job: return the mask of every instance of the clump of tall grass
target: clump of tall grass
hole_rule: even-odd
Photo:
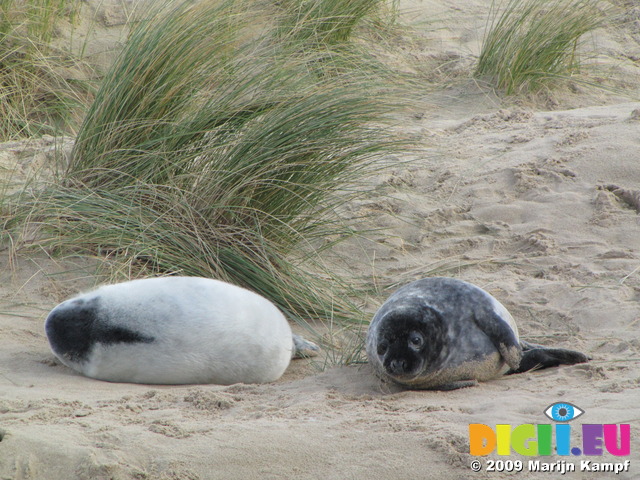
[[[296,45],[274,43],[272,33],[258,34],[250,27],[256,16],[238,1],[179,3],[136,24],[127,44],[105,78],[79,132],[70,162],[51,183],[26,190],[5,202],[5,228],[15,236],[23,229],[30,234],[38,227],[37,245],[53,249],[106,257],[133,270],[143,269],[147,273],[173,273],[214,277],[247,287],[270,298],[291,318],[303,323],[310,320],[361,321],[361,310],[348,298],[355,292],[348,282],[321,263],[316,253],[338,237],[350,235],[354,230],[340,220],[339,209],[360,190],[354,187],[364,175],[379,167],[383,156],[401,145],[383,127],[389,106],[382,91],[355,71],[324,82],[310,71],[312,51],[302,55]]]
[[[475,72],[476,77],[487,77],[507,94],[535,92],[561,79],[567,79],[580,70],[579,48],[581,37],[603,25],[603,13],[598,9],[596,0],[509,0],[503,8],[504,3],[494,4]]]
[[[55,30],[62,19],[75,17],[80,7],[79,1],[53,0],[0,0],[0,36],[4,38],[18,33],[36,43],[44,45],[49,45],[53,39]]]
[[[63,19],[71,19],[77,12],[78,2],[67,2],[63,0],[0,0],[0,140],[71,130],[79,125],[80,117],[78,111],[89,94],[86,82],[77,81],[83,68],[70,54],[52,46],[55,30]]]
[[[279,18],[279,34],[296,40],[309,47],[328,46],[343,44],[351,38],[356,27],[365,19],[377,14],[385,0],[353,0],[349,1],[337,0],[282,0],[277,3],[283,13]]]

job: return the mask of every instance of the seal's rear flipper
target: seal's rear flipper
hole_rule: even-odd
[[[528,372],[528,371],[554,367],[561,365],[570,365],[588,362],[591,358],[581,352],[565,349],[549,348],[539,345],[521,342],[523,350],[522,358],[518,367],[507,372],[508,374]]]
[[[293,344],[294,348],[292,354],[292,358],[297,359],[303,358],[314,357],[318,355],[320,348],[314,343],[309,341],[298,335],[293,334]]]

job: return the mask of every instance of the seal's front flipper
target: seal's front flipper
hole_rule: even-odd
[[[522,358],[518,367],[509,371],[508,374],[517,373],[521,373],[529,371],[559,366],[560,365],[570,365],[588,362],[591,358],[581,352],[565,349],[549,348],[539,345],[521,342],[523,350]]]
[[[453,382],[443,385],[438,386],[433,388],[433,390],[442,391],[449,391],[477,386],[480,384],[477,380],[470,380],[468,381],[459,381]]]
[[[313,357],[318,355],[320,349],[317,345],[312,342],[306,340],[302,337],[293,333],[293,347],[292,358],[304,358]]]
[[[477,326],[484,332],[494,345],[507,364],[512,369],[517,369],[521,362],[522,348],[517,336],[513,329],[509,323],[510,318],[503,318],[494,311],[490,311],[481,316],[475,316],[474,319]],[[509,315],[508,312],[504,315]]]

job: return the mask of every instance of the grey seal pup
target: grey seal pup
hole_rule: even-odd
[[[374,315],[369,327],[366,340],[366,350],[369,361],[379,376],[406,387],[416,389],[450,389],[468,386],[509,373],[520,373],[534,369],[587,362],[589,357],[576,351],[546,347],[521,341],[515,321],[504,306],[490,294],[475,285],[453,278],[433,277],[412,282],[393,293]]]
[[[312,356],[319,347],[298,336],[294,336],[284,316],[276,306],[261,296],[246,289],[217,280],[193,277],[161,277],[136,280],[105,286],[62,302],[50,312],[45,321],[45,332],[53,352],[62,363],[88,377],[106,381],[151,384],[205,384],[262,383],[275,381],[283,374],[293,356]]]

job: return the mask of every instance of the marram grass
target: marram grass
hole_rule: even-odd
[[[250,28],[254,15],[235,1],[182,3],[150,16],[135,27],[121,55],[106,76],[80,130],[70,162],[52,182],[29,187],[5,202],[5,231],[18,243],[21,231],[38,233],[36,244],[54,251],[81,253],[105,258],[126,270],[139,270],[153,274],[182,274],[217,278],[250,288],[275,302],[289,317],[308,327],[315,321],[345,324],[363,321],[355,287],[322,262],[317,254],[333,239],[349,236],[354,230],[339,217],[341,206],[363,191],[360,180],[384,163],[384,156],[404,144],[390,135],[385,127],[390,105],[390,88],[352,70],[325,82],[309,71],[315,55],[287,42],[277,43],[271,33],[258,34]]]
[[[375,17],[386,0],[282,0],[277,3],[283,13],[279,18],[279,31],[280,35],[299,41],[308,46],[328,46],[344,44],[353,38],[354,31],[365,19]]]
[[[0,141],[15,138],[36,136],[44,133],[53,134],[59,131],[72,132],[78,127],[81,111],[89,95],[90,88],[86,82],[73,79],[86,74],[86,68],[68,52],[52,46],[55,30],[63,19],[72,19],[80,3],[60,0],[0,0]]]
[[[487,78],[507,94],[534,92],[550,86],[561,79],[567,79],[578,72],[580,68],[579,45],[584,35],[594,30],[602,25],[604,16],[597,6],[599,2],[595,0],[511,0],[494,4],[475,73],[476,77]]]
[[[376,48],[372,48],[371,33],[375,32],[379,39],[397,19],[397,8],[396,1],[382,0],[282,0],[274,3],[271,13],[274,35],[278,41],[289,46],[291,52],[314,52],[308,60],[313,72],[321,78],[331,78],[355,69],[363,73],[368,70],[371,76],[393,78],[392,82],[410,83],[408,76],[401,80],[397,69],[380,61],[376,54]],[[368,42],[363,39],[369,38]]]

